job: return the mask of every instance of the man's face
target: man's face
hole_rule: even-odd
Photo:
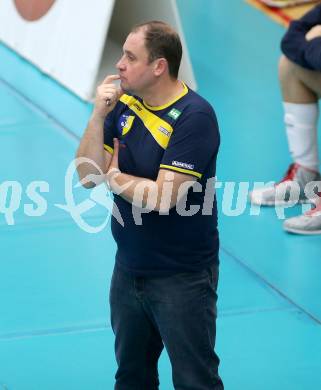
[[[138,94],[138,95],[151,86],[155,80],[155,76],[153,71],[155,62],[149,63],[147,50],[144,43],[144,31],[142,29],[128,35],[123,47],[123,55],[116,66],[119,72],[121,79],[121,86],[123,90]]]

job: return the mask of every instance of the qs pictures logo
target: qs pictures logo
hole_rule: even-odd
[[[117,206],[114,203],[110,192],[105,185],[99,186],[103,183],[102,179],[105,176],[98,165],[93,161],[87,158],[81,157],[83,158],[78,158],[71,162],[67,170],[65,177],[65,198],[66,204],[55,204],[55,206],[67,212],[71,216],[74,221],[80,228],[88,233],[97,233],[103,230],[107,224],[112,214],[114,217],[121,226],[124,226],[124,222],[119,211]],[[73,180],[74,176],[78,176],[77,171],[78,166],[84,163],[92,164],[100,174],[96,175],[89,175],[82,181],[93,181],[97,186],[91,192],[89,197],[77,205],[74,197],[73,189],[81,186],[82,182],[79,182],[75,185],[73,185]],[[99,226],[92,226],[87,223],[83,217],[83,214],[87,211],[93,208],[97,204],[99,204],[105,208],[107,212],[105,221]]]

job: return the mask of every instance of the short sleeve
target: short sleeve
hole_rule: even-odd
[[[218,125],[214,114],[199,112],[196,112],[187,114],[181,118],[175,127],[167,148],[163,156],[160,166],[162,168],[188,174],[196,177],[201,178],[206,168],[210,162],[217,155],[220,140],[219,135]]]
[[[104,149],[108,151],[109,153],[113,154],[113,138],[115,137],[114,132],[115,127],[114,120],[114,110],[108,114],[105,119],[104,124]]]

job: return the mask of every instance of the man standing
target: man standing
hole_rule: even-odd
[[[219,139],[218,127],[214,111],[207,101],[191,90],[177,78],[182,54],[182,47],[178,34],[167,24],[156,20],[136,26],[128,36],[123,47],[123,55],[117,64],[119,75],[109,75],[97,89],[94,109],[76,156],[90,158],[99,166],[114,194],[114,201],[124,221],[123,227],[113,217],[111,230],[118,245],[110,292],[111,322],[115,337],[115,350],[118,366],[115,390],[156,390],[159,386],[157,363],[164,345],[171,361],[174,389],[223,390],[223,385],[218,373],[219,359],[214,351],[216,332],[216,310],[218,274],[218,240],[216,202],[213,190]],[[92,179],[99,171],[85,162],[78,167],[79,177],[87,188],[98,182]],[[120,79],[120,88],[113,83]]]

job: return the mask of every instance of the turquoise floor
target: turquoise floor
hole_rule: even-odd
[[[6,181],[19,182],[21,186],[21,201],[16,204],[12,226],[0,212],[0,390],[112,390],[116,365],[113,352],[113,335],[109,321],[108,292],[116,247],[108,226],[98,234],[87,234],[76,225],[69,214],[54,205],[65,203],[65,172],[74,155],[91,108],[0,43],[0,185]],[[221,241],[221,273],[220,278],[217,350],[221,358],[221,373],[227,390],[319,390],[321,384],[321,236],[306,237],[284,234],[281,221],[273,209],[262,209],[260,216],[251,216],[248,204],[240,216],[227,216],[222,207],[223,189],[218,189]],[[200,92],[215,106],[221,128],[222,146],[218,164],[218,179],[223,182],[268,181],[280,177],[289,162],[285,136],[282,125],[282,110],[277,78],[278,44],[285,30],[240,0],[215,1],[211,0],[190,1],[179,0],[178,4]],[[29,203],[28,184],[34,181],[49,182],[48,192],[42,194],[49,205],[41,217],[26,215],[25,206]],[[161,390],[172,390],[171,368],[165,351],[160,358]],[[96,204],[83,215],[91,225],[97,226],[105,220],[105,207]],[[75,190],[75,202],[79,203],[88,198],[88,192],[80,188]],[[286,209],[286,216],[301,213],[301,208]],[[10,192],[6,202],[0,202],[3,208],[8,207]]]

